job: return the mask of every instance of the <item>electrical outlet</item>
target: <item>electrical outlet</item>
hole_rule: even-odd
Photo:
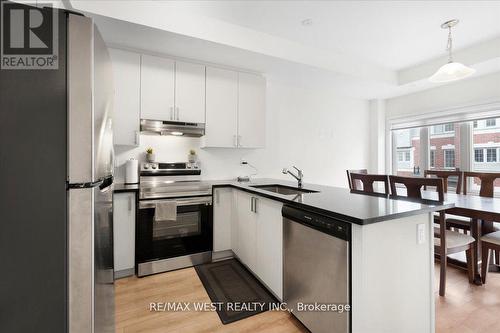
[[[417,244],[423,244],[426,242],[425,229],[425,224],[418,224],[417,227]]]

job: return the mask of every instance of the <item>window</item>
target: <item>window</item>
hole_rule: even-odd
[[[495,127],[496,125],[496,119],[487,119],[486,122],[486,127]]]
[[[429,158],[430,163],[430,167],[433,168],[435,167],[435,155],[436,151],[435,150],[431,150],[430,153],[430,160]]]
[[[474,150],[474,161],[480,163],[480,162],[484,162],[484,156],[483,149],[481,148],[477,148],[475,149]]]
[[[398,154],[398,161],[401,162],[410,162],[411,158],[411,152],[408,150],[404,150],[406,151],[399,151]]]
[[[454,130],[454,124],[452,123],[447,123],[449,124],[445,124],[444,127],[444,132],[453,132]]]
[[[497,149],[495,148],[487,148],[486,150],[487,162],[496,162],[497,160]]]
[[[499,122],[500,118],[482,119],[478,121],[478,127],[473,129],[472,134],[472,138],[474,153],[474,157],[472,165],[472,171],[481,172],[500,172],[500,131]],[[479,191],[480,180],[476,179],[470,180],[469,178],[468,189],[474,193]],[[500,180],[497,179],[494,183],[494,189],[495,195],[500,195]]]
[[[444,150],[444,167],[447,168],[455,168],[455,150],[447,149],[449,150]]]
[[[476,120],[477,121],[473,121],[473,128],[477,128],[478,126],[478,121]]]
[[[404,158],[405,156],[404,160],[405,162],[409,162],[411,159],[411,155],[410,151],[405,151],[404,154]]]
[[[418,173],[418,166],[420,159],[420,128],[398,130],[393,132],[393,138],[395,142],[394,162],[393,166],[396,170],[396,174],[402,176],[409,176]]]
[[[430,129],[430,134],[433,135],[445,134],[449,134],[454,131],[454,123],[446,123],[448,124],[443,124],[431,126]]]

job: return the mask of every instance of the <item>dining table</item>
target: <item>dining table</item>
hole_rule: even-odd
[[[474,283],[478,285],[482,284],[479,268],[481,241],[481,236],[488,233],[495,231],[493,222],[500,222],[500,198],[494,197],[482,197],[478,195],[470,194],[460,194],[448,192],[443,194],[445,203],[453,203],[454,207],[446,210],[445,213],[466,217],[471,219],[471,234],[476,240],[474,247],[474,261],[473,265],[474,275]],[[427,200],[438,200],[438,192],[430,190],[422,190],[422,199]],[[448,262],[461,266],[466,264],[452,259]]]

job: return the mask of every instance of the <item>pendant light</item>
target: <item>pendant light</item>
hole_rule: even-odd
[[[473,74],[476,70],[457,62],[454,62],[452,56],[452,39],[451,28],[458,24],[460,20],[454,19],[441,24],[441,28],[448,29],[448,39],[447,46],[446,50],[448,51],[448,63],[440,67],[435,74],[430,77],[428,81],[439,83],[449,82],[462,79],[469,76]]]

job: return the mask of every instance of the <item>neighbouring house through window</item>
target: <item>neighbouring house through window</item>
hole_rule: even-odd
[[[486,150],[487,162],[496,162],[497,160],[497,148],[487,148]]]
[[[413,176],[418,175],[426,169],[431,168],[435,170],[459,168],[463,171],[492,172],[500,172],[500,117],[490,118],[485,117],[458,123],[445,123],[423,127],[406,128],[393,130],[393,154],[392,173],[403,176]],[[478,190],[479,180],[468,180],[468,190],[473,192]],[[495,181],[495,193],[500,196],[500,179]],[[421,135],[428,141],[421,143]]]
[[[496,119],[487,119],[486,122],[486,126],[488,127],[492,127],[496,126]]]
[[[445,151],[444,149],[444,167],[447,168],[454,168],[455,166],[455,150],[450,149],[446,149]]]
[[[454,124],[452,123],[447,123],[449,124],[445,124],[444,127],[444,131],[446,132],[450,132],[454,131]]]
[[[474,161],[477,162],[484,162],[484,153],[482,148],[477,148],[475,149],[474,150]]]

